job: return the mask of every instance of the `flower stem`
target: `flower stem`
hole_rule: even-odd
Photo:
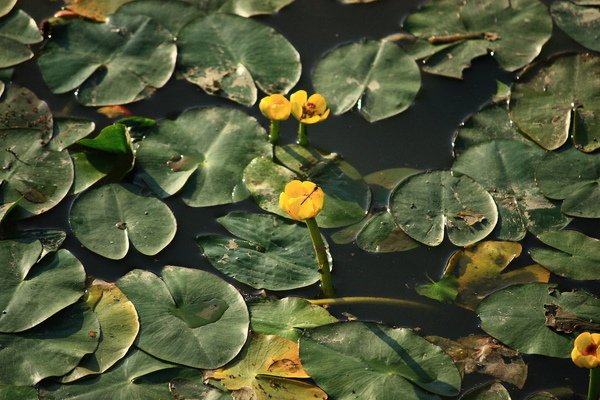
[[[308,228],[313,245],[314,250],[317,258],[318,266],[318,270],[320,275],[322,294],[327,297],[331,297],[335,295],[334,290],[326,248],[316,221],[315,218],[309,218],[305,220],[305,222]]]
[[[280,121],[275,120],[271,120],[270,123],[269,142],[274,145],[277,145],[279,140],[280,125]]]
[[[600,396],[600,368],[596,367],[590,369],[589,380],[588,393],[587,400],[599,400]]]
[[[328,298],[309,300],[312,304],[319,305],[329,305],[352,304],[377,304],[401,306],[405,306],[421,308],[432,308],[429,305],[414,301],[391,298],[377,297],[356,296],[354,297],[350,297]]]
[[[307,128],[306,124],[299,122],[298,133],[298,144],[304,147],[308,147],[309,145],[308,135]]]

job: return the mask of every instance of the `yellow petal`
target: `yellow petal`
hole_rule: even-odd
[[[286,184],[284,191],[286,195],[290,198],[300,197],[304,195],[306,191],[305,190],[302,182],[298,180],[293,180]]]
[[[304,181],[302,182],[301,183],[304,190],[304,191],[303,195],[305,196],[312,193],[315,190],[316,184],[310,181]]]
[[[585,348],[591,344],[595,344],[592,339],[592,335],[588,332],[583,332],[577,336],[574,342],[574,347],[577,348],[580,353],[582,353],[585,349]]]
[[[325,120],[326,119],[327,119],[330,113],[330,109],[327,109],[321,116],[321,121]]]
[[[322,95],[316,93],[316,94],[311,95],[306,102],[311,103],[315,105],[315,112],[320,115],[324,113],[327,108],[327,104],[326,101]]]
[[[263,98],[259,104],[259,108],[264,116],[271,120],[280,121],[288,119],[291,111],[291,105],[289,101],[283,95],[279,94],[275,94]]]
[[[293,104],[298,104],[302,107],[307,101],[307,92],[304,90],[298,90],[290,96],[290,102]]]
[[[319,122],[320,122],[321,118],[319,115],[314,115],[314,116],[307,118],[302,119],[301,122],[305,124],[313,124]]]
[[[272,99],[271,96],[267,96],[267,97],[262,98],[259,104],[259,108],[261,112],[264,116],[268,118],[268,110],[272,103]]]

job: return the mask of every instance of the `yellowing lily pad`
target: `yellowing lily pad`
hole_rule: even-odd
[[[253,334],[249,344],[234,363],[224,368],[210,372],[208,376],[219,380],[227,389],[238,392],[238,396],[260,400],[278,399],[283,400],[299,400],[328,399],[327,394],[317,387],[309,383],[297,380],[310,377],[304,370],[299,358],[299,351],[297,343],[288,339],[272,335]]]
[[[102,22],[106,20],[108,15],[113,14],[122,5],[133,0],[65,0],[65,7],[66,9],[84,17],[90,19]]]

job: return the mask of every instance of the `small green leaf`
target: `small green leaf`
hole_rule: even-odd
[[[458,285],[457,278],[453,275],[445,275],[438,281],[420,285],[416,285],[415,290],[421,295],[445,303],[453,303],[458,295]]]

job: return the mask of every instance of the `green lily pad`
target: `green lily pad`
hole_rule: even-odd
[[[21,200],[22,199],[17,199],[17,200],[10,202],[5,203],[0,205],[0,223],[2,223],[10,212],[15,209],[18,204]],[[0,187],[1,185],[2,181],[1,183],[0,181]]]
[[[299,357],[299,351],[297,342],[277,336],[271,335],[253,334],[250,338],[250,343],[242,352],[237,360],[225,367],[210,373],[210,377],[219,380],[228,389],[234,391],[235,398],[244,398],[260,400],[276,399],[281,400],[312,400],[319,399],[324,400],[328,398],[327,394],[313,384],[292,378],[310,378],[302,367]]]
[[[94,352],[98,344],[100,326],[93,312],[80,304],[75,304],[52,317],[34,328],[21,333],[0,333],[0,345],[2,349],[0,353],[0,384],[21,385],[33,385],[47,377],[64,375],[76,366],[84,355]]]
[[[34,20],[27,14],[21,10],[17,10],[9,11],[15,3],[10,1],[6,4],[0,5],[0,68],[4,68],[19,64],[32,58],[33,53],[28,46],[42,41],[42,36]]]
[[[553,231],[542,233],[537,237],[544,243],[554,249],[535,248],[530,250],[530,254],[533,260],[544,266],[555,274],[577,280],[596,280],[600,279],[600,240],[585,235],[576,231],[567,230],[563,231]]]
[[[162,87],[169,79],[174,69],[177,52],[172,35],[149,18],[141,16],[121,15],[117,13],[113,15],[104,23],[98,23],[77,19],[65,24],[53,26],[52,38],[47,42],[38,59],[38,63],[45,82],[54,93],[65,93],[77,88],[77,100],[85,105],[94,106],[122,104],[136,101],[148,96],[154,89]]]
[[[55,118],[54,121],[53,137],[50,143],[50,148],[60,151],[72,145],[81,139],[87,136],[95,130],[95,122],[88,120],[71,118],[67,117],[68,118]]]
[[[148,400],[162,400],[171,398],[168,383],[181,370],[175,365],[163,362],[135,348],[130,351],[126,357],[106,372],[91,379],[82,380],[69,384],[62,385],[54,384],[43,385],[40,389],[40,400],[96,400],[100,399],[123,400],[141,399]]]
[[[328,325],[306,331],[300,340],[300,355],[304,367],[318,385],[333,397],[340,400],[353,399],[365,399],[396,400],[439,399],[436,395],[445,396],[456,396],[460,389],[461,377],[452,360],[441,349],[415,334],[411,330],[402,328],[392,328],[377,324],[354,321]]]
[[[558,26],[571,37],[580,44],[592,50],[600,51],[600,10],[597,4],[577,4],[577,2],[565,1],[556,1],[551,4],[551,15]]]
[[[18,0],[0,0],[0,17],[1,17],[5,15],[12,10],[12,9],[15,5],[17,1]]]
[[[552,199],[559,199],[564,200],[561,207],[562,212],[571,216],[590,218],[600,218],[600,154],[586,154],[573,149],[558,153],[548,153],[536,167],[536,177],[538,184],[544,195]]]
[[[238,237],[234,238],[217,235],[198,236],[196,241],[213,266],[223,273],[239,281],[255,288],[263,288],[273,290],[286,290],[308,286],[318,281],[320,276],[317,270],[317,264],[308,230],[305,226],[283,220],[273,215],[234,212],[217,219],[227,230]]]
[[[500,216],[500,222],[494,237],[504,240],[521,240],[528,230],[535,234],[549,230],[556,230],[561,229],[570,222],[570,219],[562,214],[559,207],[547,199],[542,193],[536,183],[534,173],[536,165],[546,152],[532,144],[506,140],[497,140],[479,144],[468,149],[457,158],[452,166],[452,170],[469,175],[480,183],[492,196],[497,204]]]
[[[183,200],[189,206],[198,207],[232,203],[241,199],[236,196],[242,186],[243,169],[254,157],[271,155],[271,146],[267,141],[265,132],[255,119],[240,111],[231,108],[216,107],[185,111],[175,121],[163,120],[159,122],[157,132],[148,136],[141,144],[136,155],[138,163],[142,170],[142,178],[156,194],[162,197],[167,197],[176,193],[183,188]]]
[[[223,387],[215,387],[211,384],[219,381],[212,380],[210,381],[211,385],[202,383],[203,377],[199,376],[195,379],[175,378],[169,382],[169,389],[173,398],[177,400],[234,400],[229,391]]]
[[[460,400],[512,400],[508,391],[501,383],[495,382],[491,382],[486,384],[479,386],[469,390],[463,394],[460,398]]]
[[[127,254],[129,247],[129,240],[140,253],[147,255],[155,255],[170,243],[176,233],[176,220],[169,207],[156,198],[144,196],[138,188],[132,185],[109,184],[93,189],[82,194],[75,200],[70,211],[70,224],[74,234],[81,243],[90,250],[105,257],[112,259],[121,259]]]
[[[61,382],[70,382],[89,375],[95,375],[103,373],[125,356],[137,336],[139,329],[138,316],[134,306],[114,284],[96,279],[88,286],[86,304],[95,312],[101,327],[101,332],[98,347],[94,353],[84,357],[78,366],[65,376],[61,378]]]
[[[553,58],[548,64],[542,64],[527,71],[513,87],[510,108],[511,117],[518,127],[522,131],[542,147],[548,150],[554,150],[563,145],[571,135],[576,146],[583,151],[590,152],[600,148],[600,112],[596,111],[600,108],[600,84],[591,78],[600,67],[600,57],[588,54],[567,54]]]
[[[46,102],[38,98],[33,92],[26,88],[14,85],[10,85],[7,90],[3,100],[0,104],[0,129],[35,129],[41,131],[41,141],[45,144],[49,141],[52,136],[53,130],[53,116]]]
[[[40,260],[43,245],[38,241],[27,243],[7,240],[0,242],[0,251],[1,259],[6,261],[1,264],[3,278],[0,282],[0,332],[20,332],[31,328],[39,324],[66,307],[76,302],[83,294],[85,278],[85,272],[81,263],[67,250],[61,250]]]
[[[66,238],[66,232],[55,229],[29,229],[18,231],[15,235],[8,235],[7,239],[30,243],[30,242],[37,241],[41,242],[42,250],[38,258],[39,260],[46,256],[48,253],[57,252]]]
[[[162,279],[147,271],[133,270],[117,281],[117,285],[133,303],[139,315],[141,327],[136,345],[143,350],[163,360],[198,368],[216,368],[222,366],[236,356],[246,341],[249,321],[248,312],[243,298],[235,288],[216,276],[204,271],[172,266],[167,266],[162,271]]]
[[[5,400],[19,399],[20,400],[38,400],[38,392],[36,388],[29,386],[0,385],[0,399]]]
[[[181,30],[177,41],[180,52],[179,66],[186,80],[197,85],[209,94],[218,95],[247,106],[251,106],[257,101],[257,87],[267,94],[280,93],[287,93],[299,80],[301,69],[299,54],[287,40],[273,29],[256,21],[237,16],[224,14],[214,14],[192,21]]]
[[[600,312],[600,300],[589,293],[584,291],[559,293],[552,285],[534,283],[522,285],[514,285],[499,291],[485,298],[476,309],[481,321],[481,328],[490,335],[516,350],[526,354],[539,354],[551,357],[568,357],[572,349],[574,336],[569,334],[559,332],[546,325],[547,321],[545,316],[549,308],[558,308],[578,320],[598,323]]]
[[[457,175],[450,171],[434,171],[413,175],[402,181],[393,192],[390,199],[390,210],[397,224],[413,239],[430,246],[437,246],[443,241],[445,228],[452,243],[458,246],[466,246],[485,238],[494,228],[498,218],[496,207],[492,198],[481,185],[466,175]]]
[[[552,20],[545,5],[537,0],[515,0],[507,1],[485,0],[441,0],[426,3],[420,10],[410,15],[403,23],[404,29],[419,38],[417,50],[406,49],[425,61],[423,71],[461,79],[463,70],[470,65],[471,60],[489,52],[504,70],[514,71],[530,63],[539,53],[544,43],[550,38],[552,31]],[[423,48],[427,51],[424,55]]]
[[[420,71],[415,61],[394,43],[386,40],[379,41],[362,41],[344,45],[335,49],[323,57],[316,66],[313,73],[313,82],[316,91],[324,96],[332,112],[337,115],[346,112],[359,102],[358,108],[363,117],[371,122],[377,121],[400,113],[408,108],[414,100],[420,87]]]
[[[279,300],[273,299],[259,300],[249,303],[250,319],[251,329],[253,332],[270,335],[275,335],[295,341],[301,336],[303,329],[316,327],[332,323],[338,322],[337,318],[334,317],[322,307],[315,305],[304,299],[292,297],[287,297]]]

